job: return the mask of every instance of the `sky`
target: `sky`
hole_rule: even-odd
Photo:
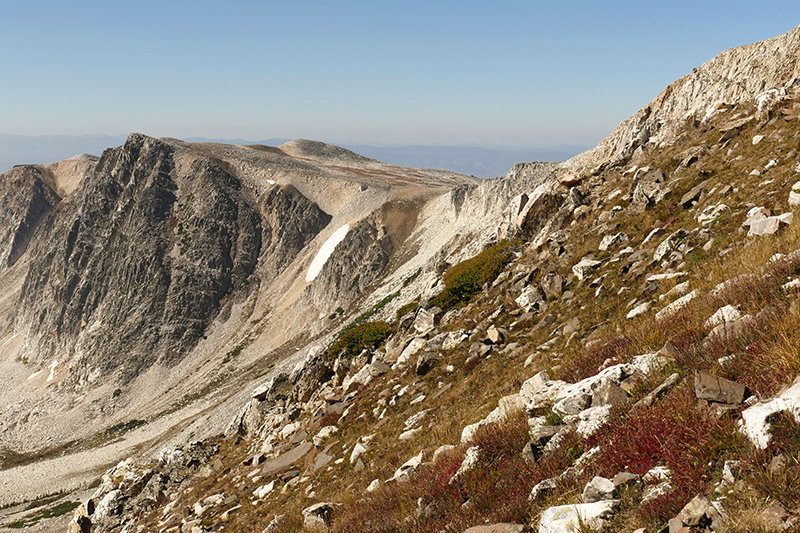
[[[303,138],[339,143],[510,146],[594,145],[674,81],[725,49],[773,37],[800,24],[800,2],[776,0],[760,8],[749,1],[476,1],[226,1],[98,1],[0,0],[0,135],[121,135],[136,131],[154,136],[258,139]]]

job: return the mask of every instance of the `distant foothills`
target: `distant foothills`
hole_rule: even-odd
[[[589,146],[562,145],[534,148],[506,147],[425,145],[379,146],[333,142],[338,145],[363,155],[389,164],[401,166],[444,169],[481,178],[504,176],[516,163],[535,161],[563,161],[586,150]],[[87,153],[100,156],[106,148],[119,146],[125,143],[126,135],[115,136],[97,135],[75,136],[25,136],[0,134],[0,174],[15,165],[26,164],[45,164],[66,159],[79,154]],[[189,142],[215,142],[242,145],[257,144],[271,146],[278,146],[292,139],[276,138],[258,141],[238,139],[185,138]]]

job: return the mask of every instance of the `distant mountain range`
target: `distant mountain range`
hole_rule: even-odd
[[[434,168],[445,169],[482,178],[504,176],[517,162],[544,161],[563,161],[586,150],[585,146],[562,145],[540,148],[421,145],[395,146],[378,146],[343,143],[337,144],[365,156],[399,166]],[[44,164],[62,160],[84,153],[99,155],[107,148],[121,146],[128,136],[87,135],[83,136],[24,136],[0,134],[0,173],[18,164]],[[278,146],[290,140],[282,138],[254,141],[242,139],[214,139],[194,137],[183,139],[190,142],[216,142],[241,145],[256,144]]]

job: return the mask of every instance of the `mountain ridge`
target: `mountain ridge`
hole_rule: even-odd
[[[479,180],[443,171],[392,167],[322,143],[298,140],[275,149],[153,139],[133,133],[122,148],[108,150],[73,192],[47,210],[14,176],[45,187],[39,167],[22,167],[3,175],[3,220],[40,219],[36,224],[15,222],[5,242],[24,242],[23,226],[67,229],[48,234],[37,228],[4,273],[0,307],[19,317],[0,330],[0,362],[6,382],[0,443],[16,453],[69,449],[75,435],[83,447],[113,428],[140,440],[133,459],[107,471],[93,496],[94,514],[85,507],[74,516],[108,531],[164,529],[297,531],[308,528],[428,531],[515,520],[519,532],[539,521],[544,532],[549,515],[598,497],[605,511],[592,523],[624,529],[703,525],[734,532],[702,499],[708,495],[746,521],[748,494],[783,503],[782,525],[797,519],[791,481],[771,487],[763,482],[774,456],[760,454],[735,421],[751,425],[770,405],[795,401],[786,388],[800,371],[795,355],[780,339],[793,339],[798,236],[791,209],[798,204],[798,67],[800,27],[774,39],[725,52],[676,82],[592,150],[564,163],[519,163],[500,179]],[[95,326],[95,319],[137,320],[136,302],[167,309],[172,293],[177,311],[143,315],[149,325],[132,327],[125,346],[113,345],[118,327]],[[147,357],[128,382],[94,371],[95,362],[134,352],[137,342]],[[349,332],[367,337],[386,323],[387,337],[346,357],[324,352]],[[304,272],[325,241],[344,225],[350,229],[311,284]],[[787,471],[794,472],[800,445],[775,433]],[[73,425],[43,439],[41,433],[65,417]],[[123,226],[135,244],[117,246],[111,238]],[[107,314],[100,306],[108,289],[120,310]],[[6,470],[9,480],[34,471],[36,464]],[[669,447],[654,442],[638,425],[663,434]],[[617,473],[633,476],[623,490],[611,481]],[[746,474],[733,473],[733,459],[752,466]],[[132,270],[106,284],[119,265]],[[28,479],[27,496],[43,483]],[[124,260],[101,263],[115,250]],[[60,359],[72,349],[76,355],[68,365]],[[169,349],[153,354],[157,342],[166,342]],[[597,497],[607,480],[614,489]],[[85,486],[92,472],[74,479]]]

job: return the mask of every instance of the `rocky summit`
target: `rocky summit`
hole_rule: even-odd
[[[0,179],[0,529],[83,532],[292,532],[573,532],[590,530],[668,532],[796,531],[800,524],[800,228],[793,217],[800,202],[800,27],[774,39],[724,52],[678,80],[593,149],[563,163],[519,163],[504,177],[483,181],[441,170],[393,167],[338,147],[301,139],[276,147],[191,143],[132,134],[121,147],[48,165],[14,167]]]

